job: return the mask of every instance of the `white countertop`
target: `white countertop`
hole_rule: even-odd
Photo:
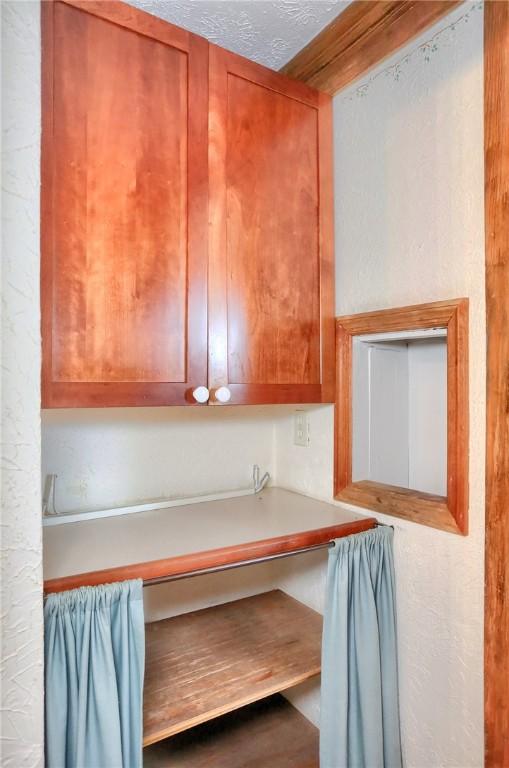
[[[45,527],[43,531],[44,581],[73,575],[193,554],[313,531],[373,519],[368,515],[359,515],[325,502],[315,500],[297,493],[275,487],[266,489],[259,494],[146,511],[130,514]]]

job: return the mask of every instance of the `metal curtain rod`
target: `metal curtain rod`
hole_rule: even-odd
[[[171,575],[156,577],[143,580],[143,587],[176,581],[203,575],[227,571],[251,565],[259,564],[323,549],[329,549],[335,547],[335,541],[332,540],[285,552],[273,554],[226,564],[189,571]],[[376,521],[375,527],[393,527]]]
[[[331,548],[335,546],[334,540],[286,552],[273,554],[251,559],[215,566],[165,576],[143,579],[143,587],[150,586],[191,578],[197,576],[227,571],[250,565],[263,563],[278,559],[286,558],[291,556],[325,548]],[[44,599],[47,599],[45,594]]]
[[[158,577],[143,580],[143,586],[150,586],[168,582],[180,580],[197,576],[226,571],[250,565],[259,564],[300,554],[321,549],[335,547],[334,541],[326,542],[286,552],[263,556],[258,558],[243,560],[231,563],[190,571],[172,575]]]
[[[251,559],[190,571],[172,575],[158,577],[143,580],[143,586],[150,586],[190,578],[197,576],[227,571],[251,565],[259,564],[289,557],[296,555],[327,548],[328,549],[335,547],[335,542],[332,540],[326,542],[297,549],[286,552],[263,556],[258,558]],[[375,527],[390,527],[394,529],[394,526],[390,526],[376,521]]]

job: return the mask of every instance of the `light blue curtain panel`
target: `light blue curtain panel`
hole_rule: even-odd
[[[90,587],[49,595],[45,604],[45,694],[46,768],[142,768],[142,704],[145,644],[142,580]]]
[[[367,532],[339,539],[329,551],[326,604],[324,618],[322,662],[320,750],[320,768],[401,768],[402,760],[399,717],[394,568],[393,557],[393,529],[384,525]]]

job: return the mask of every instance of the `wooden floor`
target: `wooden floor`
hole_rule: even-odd
[[[143,760],[144,768],[318,768],[318,731],[281,696],[277,695],[253,704],[146,748]]]
[[[322,619],[319,614],[279,591],[267,593],[149,624],[146,628],[146,663],[144,697],[144,745],[148,745],[302,682],[320,673]]]

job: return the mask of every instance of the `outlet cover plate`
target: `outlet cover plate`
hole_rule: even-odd
[[[296,411],[294,415],[294,445],[304,447],[308,447],[309,443],[309,419],[306,411]]]

